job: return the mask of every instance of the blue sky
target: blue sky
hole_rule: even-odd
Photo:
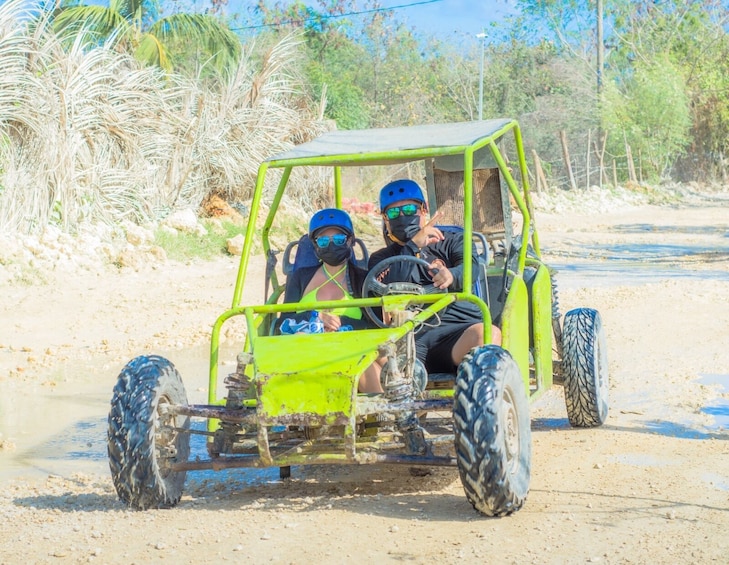
[[[476,36],[491,23],[501,21],[508,16],[516,14],[515,0],[380,0],[380,5],[384,8],[392,8],[396,18],[418,33],[436,35],[442,39],[449,39],[460,44],[468,44],[470,39],[478,43]],[[191,8],[195,11],[203,11],[211,6],[209,0],[162,0],[162,4],[178,5],[182,10]],[[228,0],[225,11],[229,15],[240,13],[247,17],[249,8],[256,5],[256,0]],[[107,5],[109,0],[81,0],[85,3]],[[318,2],[314,0],[304,0],[305,3],[318,9]],[[366,10],[365,2],[361,0],[356,0],[360,10]],[[354,19],[358,17],[367,18],[370,14],[348,16]],[[268,3],[273,4],[274,0]]]
[[[476,35],[491,22],[500,21],[509,16],[517,13],[514,0],[379,0],[382,8],[393,8],[395,17],[418,32],[438,35],[441,39],[458,37],[460,43],[470,36],[477,42]],[[255,5],[254,0],[228,0],[227,13],[245,12],[249,6]],[[208,0],[187,0],[197,8],[201,9],[208,4]],[[317,2],[313,0],[304,2],[317,8]],[[358,0],[359,9],[365,9],[365,3]],[[366,14],[358,17],[369,17]],[[349,16],[355,18],[359,16]]]
[[[511,0],[441,0],[436,2],[397,9],[395,13],[399,19],[409,24],[418,31],[448,36],[461,34],[474,36],[491,22],[502,20],[509,15],[514,15],[516,11]],[[382,0],[383,7],[400,6],[412,3],[418,0]]]

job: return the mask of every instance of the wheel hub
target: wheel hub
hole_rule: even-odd
[[[170,415],[168,408],[170,406],[170,402],[168,398],[162,397],[159,401],[157,409],[155,425],[155,447],[157,459],[161,468],[165,468],[169,459],[175,458],[177,454],[176,443],[177,433],[174,427],[174,416]]]
[[[518,464],[519,442],[519,430],[518,415],[510,390],[504,390],[503,407],[503,415],[504,437],[507,461],[512,471]]]

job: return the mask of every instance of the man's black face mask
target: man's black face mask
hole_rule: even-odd
[[[399,240],[404,243],[408,242],[413,237],[420,231],[420,217],[417,213],[416,215],[410,216],[401,215],[394,219],[389,220],[389,230],[392,235]]]

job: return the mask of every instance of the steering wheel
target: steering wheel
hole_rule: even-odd
[[[362,296],[366,298],[373,296],[382,296],[394,294],[423,294],[446,293],[448,290],[438,288],[433,284],[422,285],[417,283],[405,282],[382,283],[377,279],[392,265],[398,263],[411,263],[425,268],[427,272],[437,273],[437,269],[431,269],[429,263],[423,259],[407,255],[395,255],[377,263],[368,273],[363,283]],[[381,328],[388,327],[381,317],[377,316],[371,307],[365,307],[365,313],[374,324]]]

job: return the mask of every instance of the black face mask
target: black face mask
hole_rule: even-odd
[[[410,216],[401,215],[394,219],[389,220],[389,232],[396,238],[405,244],[420,231],[420,217],[417,213],[416,215]]]
[[[348,241],[343,245],[335,245],[332,241],[326,248],[320,248],[315,245],[315,253],[320,260],[330,266],[337,266],[343,264],[351,257],[352,249]]]

